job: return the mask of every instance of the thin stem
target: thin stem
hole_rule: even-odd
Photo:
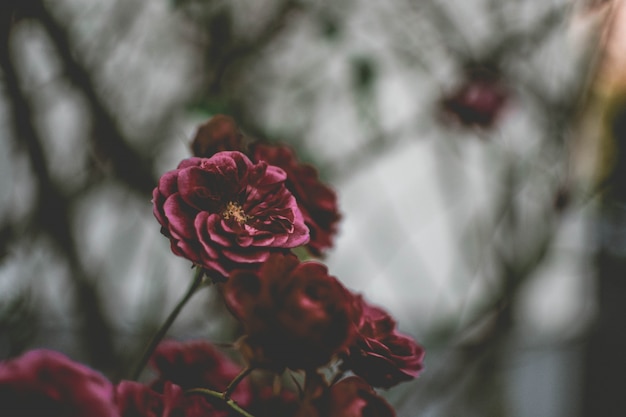
[[[184,306],[195,292],[200,288],[203,280],[203,269],[197,265],[194,277],[187,291],[179,302],[172,311],[165,321],[154,335],[144,350],[140,359],[136,364],[130,377],[131,380],[137,380],[142,371],[156,347],[163,338],[177,317]]]
[[[233,399],[228,398],[228,399],[224,398],[224,393],[222,393],[208,389],[202,388],[196,388],[185,392],[188,394],[202,394],[210,396],[219,399],[223,401],[232,409],[240,414],[245,417],[255,417],[249,413],[238,405]]]
[[[247,367],[240,372],[230,383],[222,395],[225,400],[229,400],[231,395],[238,385],[247,375],[251,373],[254,368],[252,367]]]

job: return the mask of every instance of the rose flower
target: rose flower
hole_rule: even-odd
[[[191,158],[182,161],[176,170],[170,171],[163,175],[153,193],[153,212],[162,227],[161,232],[170,239],[172,252],[186,258],[209,271],[214,271],[224,278],[235,268],[255,266],[268,259],[271,252],[299,246],[308,242],[309,233],[295,199],[285,186],[286,175],[283,170],[263,162],[253,163],[242,153],[234,151],[223,151],[209,158]]]
[[[223,392],[231,382],[243,369],[229,359],[208,342],[203,340],[196,340],[183,343],[172,340],[161,342],[150,359],[150,364],[158,371],[158,379],[152,383],[152,387],[158,390],[168,381],[176,384],[185,390],[196,388],[206,388]],[[251,400],[251,390],[247,380],[243,380],[237,386],[231,397],[241,405],[246,406]]]
[[[196,395],[186,396],[182,388],[169,382],[165,383],[161,392],[157,392],[149,387],[134,381],[122,381],[116,387],[116,399],[121,417],[204,417],[208,416],[215,417],[226,417],[235,415],[221,402],[209,403],[206,398]]]
[[[283,145],[277,145],[263,144],[258,142],[251,145],[251,159],[255,161],[263,161],[281,168],[287,173],[286,187],[295,197],[299,207],[303,214],[305,223],[309,229],[311,238],[306,247],[314,256],[321,256],[324,250],[332,247],[334,235],[337,231],[337,224],[340,218],[337,205],[337,197],[334,191],[319,180],[317,171],[313,166],[300,163],[291,149]]]
[[[352,294],[344,288],[336,278],[328,275],[327,268],[322,264],[311,261],[300,263],[294,255],[275,254],[257,271],[240,270],[233,273],[229,281],[223,285],[223,294],[227,307],[242,324],[246,335],[240,345],[242,352],[253,365],[279,369],[286,367],[293,369],[313,369],[328,362],[334,354],[346,350],[354,335],[354,317]]]
[[[355,344],[350,347],[349,354],[344,359],[343,367],[362,377],[371,385],[376,387],[389,388],[401,382],[408,381],[416,377],[423,368],[424,349],[409,336],[399,333],[396,329],[396,323],[393,318],[382,309],[368,304],[359,296],[354,299],[363,313],[357,325],[358,333]]]
[[[191,145],[193,156],[207,158],[220,151],[235,150],[245,153],[254,162],[264,161],[271,165],[276,166],[284,170],[287,176],[285,184],[288,190],[293,194],[304,217],[304,221],[310,232],[310,240],[306,247],[313,256],[321,256],[325,250],[333,246],[333,239],[337,232],[337,226],[340,216],[337,205],[337,197],[334,191],[319,180],[318,173],[313,166],[299,162],[293,150],[283,144],[273,144],[257,141],[249,145],[250,139],[242,135],[233,119],[228,116],[219,114],[214,116],[205,123],[199,126]]]
[[[443,114],[453,121],[463,126],[470,127],[475,127],[487,129],[492,127],[500,117],[509,99],[510,93],[503,82],[498,70],[489,66],[471,64],[465,70],[465,78],[461,85],[444,97],[440,103]]]
[[[47,350],[33,350],[17,358],[0,363],[0,404],[1,414],[13,417],[119,417],[114,400],[114,387],[107,379],[97,372],[81,364],[72,361],[62,354]]]

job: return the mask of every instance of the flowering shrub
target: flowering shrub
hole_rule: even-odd
[[[395,411],[373,388],[388,388],[416,377],[423,368],[424,349],[409,336],[398,332],[395,320],[381,308],[369,305],[361,296],[350,291],[318,261],[300,259],[289,250],[305,246],[310,254],[318,256],[331,245],[339,217],[334,190],[319,182],[316,169],[299,163],[294,153],[286,147],[255,143],[246,148],[233,120],[222,115],[200,127],[192,148],[197,153],[208,153],[183,160],[176,169],[163,174],[153,193],[153,212],[174,253],[191,261],[197,270],[188,290],[146,348],[128,379],[114,384],[100,374],[57,353],[40,349],[0,364],[0,406],[12,416],[23,417],[232,417],[394,417]],[[227,308],[241,324],[242,336],[233,344],[245,365],[235,363],[207,341],[162,341],[169,327],[193,293],[214,283]],[[285,372],[291,373],[296,388],[268,383],[249,375],[256,370],[278,376]],[[156,374],[150,383],[135,382],[148,362]]]

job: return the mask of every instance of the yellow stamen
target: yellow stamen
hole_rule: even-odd
[[[229,202],[226,207],[222,213],[223,219],[228,219],[232,218],[236,221],[241,225],[247,222],[247,221],[253,217],[245,214],[242,206],[237,203],[233,202]]]

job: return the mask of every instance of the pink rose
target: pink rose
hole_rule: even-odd
[[[229,359],[208,342],[201,340],[196,340],[182,343],[174,340],[161,342],[150,359],[151,366],[158,371],[158,379],[151,385],[158,390],[167,381],[177,384],[185,390],[196,388],[206,388],[223,392],[231,382],[243,369]],[[251,400],[251,393],[248,379],[243,379],[236,388],[231,397],[241,405],[246,406]]]
[[[60,353],[43,349],[30,351],[19,357],[0,363],[0,408],[2,415],[14,417],[120,417],[114,401],[114,387],[107,379],[97,372],[81,364],[72,361]]]
[[[249,156],[251,160],[256,162],[264,161],[285,171],[287,178],[285,184],[288,190],[293,194],[304,217],[304,221],[310,232],[310,240],[306,247],[315,256],[321,256],[325,250],[332,247],[334,237],[337,232],[337,226],[340,216],[337,205],[337,196],[332,189],[320,181],[317,171],[313,166],[299,162],[293,150],[283,144],[273,144],[258,142],[247,145],[250,140],[242,135],[233,119],[228,116],[219,114],[214,116],[198,128],[191,147],[194,156],[208,158],[220,151],[240,151]]]
[[[409,336],[399,333],[396,329],[396,324],[393,318],[383,310],[377,307],[367,304],[362,297],[357,297],[356,301],[360,306],[362,315],[357,325],[358,333],[355,344],[351,348],[342,365],[362,377],[371,385],[376,387],[389,388],[401,382],[408,381],[416,377],[423,368],[424,349]]]
[[[285,171],[287,176],[286,187],[294,195],[303,214],[305,223],[309,229],[311,238],[306,247],[313,255],[318,256],[333,245],[333,239],[337,231],[337,225],[340,218],[337,203],[337,197],[334,191],[319,180],[317,170],[311,165],[300,163],[297,159],[293,151],[286,146],[257,143],[251,144],[251,159],[255,161],[264,161],[272,165],[280,167]]]
[[[209,158],[192,158],[181,161],[177,169],[163,175],[153,193],[154,214],[162,227],[162,233],[170,239],[172,252],[186,258],[210,271],[215,271],[225,279],[234,268],[255,267],[267,260],[270,253],[299,246],[308,242],[309,233],[295,199],[285,186],[286,175],[284,171],[265,162],[253,163],[242,153],[233,151],[223,151]]]
[[[329,362],[333,355],[347,349],[354,336],[352,296],[335,277],[329,276],[327,269],[323,264],[311,261],[300,263],[295,256],[275,254],[257,271],[238,270],[233,273],[230,280],[223,285],[223,293],[226,304],[233,314],[241,321],[246,335],[242,344],[242,351],[254,364],[279,368],[285,366],[294,369],[312,369]]]

